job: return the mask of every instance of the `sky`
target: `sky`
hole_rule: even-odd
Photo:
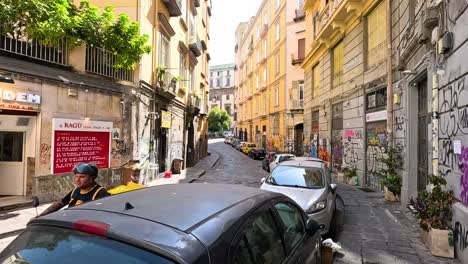
[[[258,9],[262,1],[263,0],[213,0],[212,16],[210,20],[210,55],[211,57],[210,66],[222,64],[233,63],[235,62],[234,52],[235,42],[235,30],[240,22],[246,22],[251,16],[255,16]]]

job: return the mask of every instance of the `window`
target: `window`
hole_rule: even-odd
[[[258,114],[259,110],[259,102],[257,101],[256,104],[256,114]],[[260,97],[256,97],[259,98],[256,100],[261,100],[260,99]]]
[[[263,96],[263,113],[266,113],[267,107],[267,98],[265,93]]]
[[[277,54],[276,52],[275,59],[275,73],[278,74],[279,74],[280,70],[280,56],[279,51]]]
[[[281,0],[276,0],[276,8],[277,10],[280,6],[281,2]]]
[[[314,40],[317,34],[318,17],[318,12],[316,12],[313,17],[313,34]]]
[[[367,35],[368,47],[367,62],[368,66],[373,66],[381,62],[386,58],[386,15],[386,7],[385,3],[382,3],[372,11],[367,18]]]
[[[258,48],[256,53],[257,63],[261,62],[260,61],[260,48]]]
[[[263,19],[264,24],[267,25],[268,25],[268,15],[269,14],[265,13]]]
[[[266,86],[267,80],[267,70],[265,67],[263,70],[263,85]]]
[[[301,38],[303,39],[298,39],[298,59],[304,59],[305,57],[305,38]]]
[[[281,238],[276,227],[273,216],[270,212],[264,212],[256,217],[252,223],[247,227],[243,235],[238,243],[234,248],[233,257],[233,263],[239,264],[252,263],[282,263],[285,258],[285,254]]]
[[[211,70],[210,74],[210,77],[213,77],[213,72]]]
[[[265,58],[266,60],[267,56],[267,40],[262,41],[264,42],[263,45],[263,58]]]
[[[256,89],[260,88],[259,87],[259,77],[256,73]]]
[[[215,79],[217,80],[217,87],[221,87],[221,79],[219,78]]]
[[[225,108],[226,112],[229,114],[231,114],[231,105],[227,104],[226,103]]]
[[[196,29],[195,22],[195,18],[192,12],[190,15],[190,37],[193,38],[196,36]]]
[[[185,54],[181,53],[180,52],[180,56],[179,58],[180,62],[179,69],[179,75],[181,76],[182,80],[182,81],[186,79],[186,71],[185,62],[186,64],[185,58]],[[185,83],[183,83],[184,85],[185,87]]]
[[[275,106],[278,106],[279,104],[279,88],[277,85],[275,88]]]
[[[299,103],[301,108],[303,107],[304,93],[304,83],[302,80],[299,84]]]
[[[210,87],[213,87],[213,79],[210,79]]]
[[[278,20],[275,24],[276,36],[276,40],[277,42],[280,38],[280,25]]]
[[[230,86],[230,79],[231,78],[227,77],[226,82],[226,86]]]
[[[337,129],[339,130],[343,129],[343,103],[339,103],[332,105],[332,129],[337,130]]]
[[[226,100],[230,100],[230,95],[228,93],[226,96]]]
[[[180,5],[181,7],[182,18],[184,19],[185,22],[186,20],[186,15],[187,9],[186,0],[182,0],[180,1],[181,3]]]
[[[193,69],[191,70],[190,71],[190,80],[189,91],[190,93],[193,92],[193,91],[195,87],[195,81]]]
[[[384,108],[385,108],[387,99],[387,92],[386,88],[381,88],[377,90],[366,95],[366,102],[367,102],[366,106],[366,110],[378,110]]]
[[[161,32],[160,37],[160,53],[159,64],[164,67],[169,68],[170,64],[169,65],[170,55],[170,49],[169,51],[170,46],[169,41]]]
[[[230,76],[230,70],[227,70],[226,73],[227,76]]]
[[[97,263],[112,263],[119,264],[124,263],[141,264],[145,263],[164,264],[175,263],[163,257],[145,250],[118,241],[84,233],[69,229],[47,226],[32,226],[18,236],[14,243],[8,248],[3,251],[0,259],[0,263],[34,263],[55,262],[46,260],[58,260],[67,255],[66,263],[83,263],[90,262],[89,256],[92,256],[92,262]]]
[[[303,218],[301,213],[297,207],[289,203],[277,203],[275,207],[285,227],[284,230],[284,234],[285,242],[289,244],[291,248],[294,248],[297,244],[302,238],[305,234],[305,226]]]
[[[312,68],[312,98],[316,98],[319,94],[320,90],[320,81],[319,66],[318,64]]]
[[[336,45],[333,49],[332,54],[333,52],[333,88],[334,88],[342,84],[343,69],[344,61],[343,43],[341,41],[340,43]]]
[[[217,73],[218,78],[220,75],[221,77],[221,72],[219,70]]]

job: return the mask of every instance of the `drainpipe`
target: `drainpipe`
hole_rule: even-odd
[[[393,146],[393,94],[392,57],[392,13],[391,6],[392,2],[391,0],[387,0],[387,130],[388,144]]]
[[[432,143],[432,147],[433,151],[432,156],[432,171],[433,175],[438,176],[439,174],[439,165],[438,161],[439,151],[439,144],[438,131],[439,123],[438,114],[439,99],[438,92],[439,82],[439,78],[437,73],[433,73],[432,78],[432,93],[433,103],[432,108],[433,106],[432,113],[433,113],[432,120],[432,132],[433,136]]]

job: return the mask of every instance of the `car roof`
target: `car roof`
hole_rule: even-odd
[[[127,202],[131,203],[134,208],[126,213],[129,215],[148,219],[171,227],[182,231],[186,231],[196,225],[219,212],[231,206],[244,200],[265,193],[260,189],[228,184],[216,184],[188,183],[186,184],[174,184],[151,187],[142,189],[138,191],[128,192],[115,196],[111,199],[99,200],[103,202],[99,204],[93,203],[87,203],[80,207],[74,207],[69,210],[82,209],[90,209],[103,210],[116,213],[121,212]],[[180,212],[179,214],[173,212]]]
[[[314,158],[304,157],[296,157],[294,158],[283,162],[278,166],[293,166],[310,167],[321,168],[323,167],[325,163],[322,160]]]
[[[100,221],[109,224],[111,229],[114,233],[131,239],[131,243],[139,240],[153,245],[150,249],[161,249],[171,256],[177,256],[190,263],[195,260],[219,237],[223,234],[222,230],[230,227],[248,211],[260,204],[283,195],[256,188],[230,184],[220,184],[189,183],[185,184],[171,184],[145,188],[104,198],[50,214],[33,221],[32,225],[52,225],[66,227],[68,223],[80,220]],[[220,224],[212,225],[213,220]]]

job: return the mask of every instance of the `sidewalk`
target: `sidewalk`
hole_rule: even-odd
[[[339,234],[338,239],[343,248],[342,252],[335,255],[335,263],[407,263],[415,264],[422,263],[426,264],[435,263],[460,263],[456,260],[437,257],[432,256],[430,252],[426,247],[420,237],[420,230],[418,221],[410,211],[398,203],[388,203],[383,198],[383,194],[379,192],[373,192],[368,189],[343,184],[339,184],[338,189],[338,193],[343,199],[345,206],[345,213],[343,231]]]
[[[188,183],[192,182],[204,175],[206,171],[210,169],[216,165],[220,158],[220,154],[212,150],[210,150],[211,155],[208,156],[201,160],[194,166],[181,171],[181,174],[173,174],[171,178],[166,178],[162,177],[154,180],[146,185],[149,186],[154,186],[167,184]]]

